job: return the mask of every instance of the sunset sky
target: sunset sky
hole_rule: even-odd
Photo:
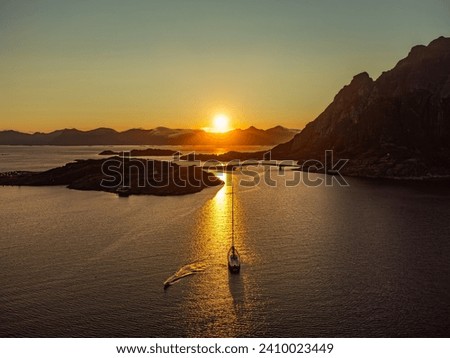
[[[326,1],[308,0],[265,1],[261,0],[218,1],[212,0],[109,0],[81,1],[43,0],[0,0],[0,129],[14,129],[24,131],[46,131],[69,127],[88,129],[104,126],[120,130],[137,127],[152,128],[160,125],[183,128],[209,127],[216,113],[223,113],[231,118],[231,126],[244,128],[253,125],[264,129],[279,124],[293,128],[301,128],[323,111],[340,88],[349,82],[355,74],[366,70],[374,79],[384,70],[390,69],[416,44],[427,44],[436,37],[450,35],[450,0],[375,1],[357,0]]]

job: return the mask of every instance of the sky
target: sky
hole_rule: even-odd
[[[363,0],[271,0],[89,0],[0,0],[0,129],[13,129],[28,132],[73,128],[86,130],[101,127],[110,127],[118,130],[164,126],[176,128],[207,128],[217,113],[223,113],[230,117],[233,128],[243,128],[253,125],[260,129],[281,125],[292,128],[301,128],[322,112],[341,88],[350,82],[354,75],[366,70],[374,80],[385,70],[392,68],[415,44],[425,44],[442,35],[450,36],[450,0],[369,1]]]

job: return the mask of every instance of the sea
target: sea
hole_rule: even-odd
[[[70,190],[64,187],[0,187],[0,337],[450,337],[450,188],[446,183],[417,181],[393,181],[346,178],[348,186],[315,173],[307,182],[300,171],[263,168],[258,171],[259,182],[253,185],[243,182],[244,173],[217,173],[226,184],[184,196],[131,196],[123,199],[112,193]],[[124,147],[109,147],[0,146],[0,172],[21,170],[42,171],[77,159],[102,158],[97,154],[105,149],[128,150]],[[242,261],[240,274],[229,274],[227,267],[227,252],[231,244],[232,189],[234,194],[235,244]],[[201,152],[223,153],[230,148],[201,148]],[[176,149],[187,153],[197,148],[180,147]],[[248,151],[267,148],[239,148]]]

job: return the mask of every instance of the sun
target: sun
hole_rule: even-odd
[[[220,113],[222,114],[216,114],[213,119],[213,127],[211,128],[213,132],[222,133],[224,133],[230,130],[229,123],[230,121],[228,116],[224,114]]]

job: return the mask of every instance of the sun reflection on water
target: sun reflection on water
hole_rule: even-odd
[[[199,259],[204,259],[207,264],[207,268],[205,272],[193,278],[190,282],[192,286],[188,296],[187,313],[191,317],[187,335],[192,336],[216,336],[220,337],[233,336],[246,336],[252,328],[249,323],[253,321],[247,316],[251,314],[252,300],[246,295],[248,278],[245,269],[245,263],[246,255],[241,255],[243,263],[240,275],[232,275],[228,272],[227,263],[227,253],[231,243],[231,212],[232,208],[231,187],[231,180],[236,180],[231,173],[223,173],[222,179],[226,184],[205,204],[196,220],[193,236],[193,253]],[[237,234],[236,246],[240,252],[246,252],[244,238]],[[239,202],[238,195],[234,196],[235,214],[239,212]],[[243,225],[236,214],[235,218],[242,231]]]

